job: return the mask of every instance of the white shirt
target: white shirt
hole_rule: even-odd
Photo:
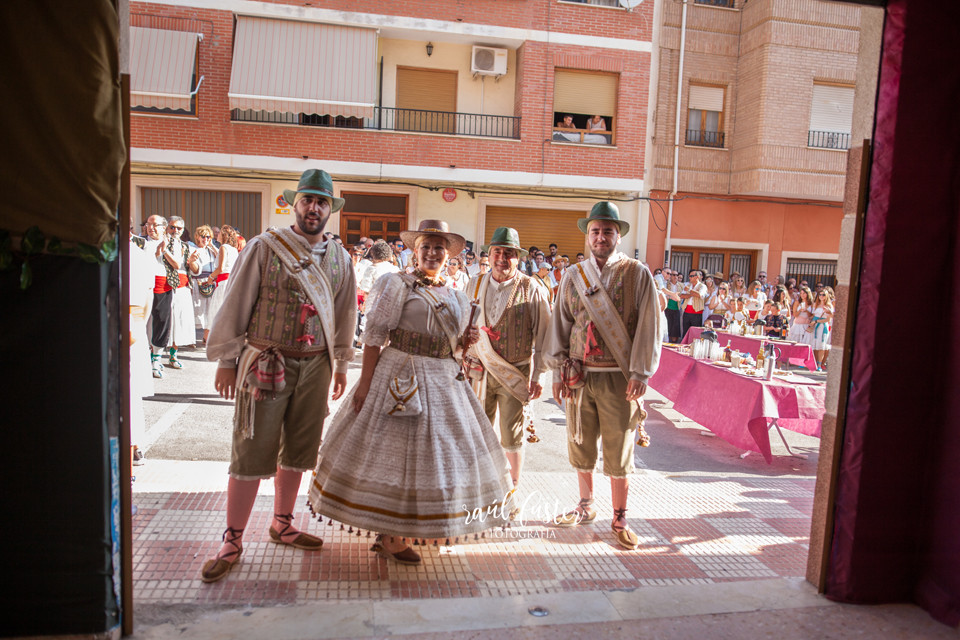
[[[761,310],[767,299],[766,294],[759,290],[756,291],[756,297],[750,297],[748,293],[744,297],[745,303],[744,308],[748,311],[752,310],[757,311]]]
[[[373,263],[365,269],[357,287],[366,293],[369,293],[377,279],[386,273],[394,273],[399,271],[400,269],[387,260],[381,262]]]
[[[157,247],[161,240],[157,240],[146,238],[143,251],[153,260],[153,275],[158,276],[165,277],[166,273],[165,268],[161,260],[163,260],[162,255],[159,259],[156,256]]]
[[[466,273],[462,270],[458,269],[455,275],[451,276],[447,271],[443,275],[446,281],[446,286],[458,290],[464,290],[467,286],[469,279]]]
[[[694,286],[692,283],[688,282],[683,285],[682,293],[688,293],[695,292],[700,295],[700,299],[688,298],[680,302],[681,311],[686,312],[688,306],[692,306],[695,312],[700,312],[707,296],[707,287],[701,282]],[[701,307],[701,309],[697,309],[697,307]]]
[[[367,268],[373,264],[372,261],[367,258],[363,258],[354,266],[357,283],[358,281],[359,283],[363,275]]]
[[[410,264],[410,259],[413,254],[413,250],[409,248],[405,248],[398,256],[398,260],[401,269],[406,269]]]
[[[474,262],[474,263],[466,266],[466,270],[468,277],[472,279],[479,271],[479,262]]]

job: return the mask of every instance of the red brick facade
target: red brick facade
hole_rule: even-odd
[[[228,100],[233,43],[233,12],[136,2],[130,5],[131,25],[178,30],[197,30],[205,35],[199,47],[199,72],[204,78],[197,100],[197,118],[135,114],[131,119],[132,147],[253,156],[289,157],[416,166],[557,174],[570,174],[635,179],[642,174],[649,78],[650,53],[635,51],[528,40],[517,51],[515,115],[521,117],[521,140],[511,140],[243,122],[231,122]],[[507,27],[650,41],[653,3],[643,3],[633,11],[545,0],[484,1],[461,3],[425,0],[390,3],[344,1],[319,2],[321,9],[404,16]],[[554,67],[615,72],[619,74],[616,149],[550,143],[554,116],[552,103]]]

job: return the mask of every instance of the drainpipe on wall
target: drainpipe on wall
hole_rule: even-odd
[[[672,187],[669,196],[665,248],[664,267],[669,266],[671,257],[671,243],[672,221],[674,200],[678,190],[679,153],[681,125],[681,103],[683,83],[683,74],[687,9],[688,0],[682,0],[682,8],[681,29],[679,49],[678,82],[676,104],[675,138],[673,148],[673,166]]]

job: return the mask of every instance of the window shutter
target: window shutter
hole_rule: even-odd
[[[420,69],[397,67],[397,108],[404,109],[418,109],[436,111],[457,112],[457,72],[427,69]]]
[[[724,112],[724,89],[720,87],[710,87],[691,84],[689,88],[688,108],[691,109],[720,112]]]
[[[810,122],[810,131],[825,131],[849,134],[851,132],[854,92],[854,88],[830,85],[814,84]]]
[[[618,76],[611,74],[598,74],[577,72],[557,69],[555,73],[554,112],[596,115],[612,117],[616,115]]]

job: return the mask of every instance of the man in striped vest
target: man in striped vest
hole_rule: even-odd
[[[544,363],[554,371],[553,394],[558,403],[565,401],[568,433],[568,452],[571,464],[577,471],[581,498],[577,508],[556,518],[558,526],[574,526],[593,522],[598,514],[593,508],[593,471],[598,458],[598,441],[603,447],[603,474],[610,477],[613,511],[612,529],[621,547],[632,550],[639,545],[639,538],[629,527],[626,517],[629,477],[634,467],[634,434],[643,416],[642,401],[648,379],[655,373],[659,363],[661,336],[659,300],[652,274],[644,265],[617,251],[622,235],[629,231],[629,223],[620,220],[617,206],[610,202],[599,202],[592,208],[589,217],[578,220],[578,226],[587,236],[591,257],[570,267],[564,274],[554,306]]]
[[[303,471],[312,470],[316,464],[331,382],[333,400],[341,397],[346,387],[346,369],[354,354],[353,342],[356,323],[356,279],[350,255],[335,240],[324,240],[322,233],[330,214],[342,208],[345,200],[333,196],[332,180],[326,172],[314,169],[303,173],[296,191],[284,190],[284,198],[293,205],[296,218],[294,226],[270,230],[252,239],[241,253],[228,280],[225,300],[211,328],[206,357],[219,362],[214,385],[222,397],[236,400],[227,500],[227,526],[219,554],[205,562],[200,574],[203,582],[213,582],[226,576],[241,556],[243,532],[253,508],[261,479],[275,477],[274,514],[268,536],[272,542],[312,551],[321,549],[322,539],[296,529],[293,514]]]
[[[490,245],[481,248],[489,254],[491,269],[488,273],[479,273],[468,285],[467,292],[478,309],[478,325],[481,330],[480,340],[471,349],[471,354],[482,363],[484,371],[476,387],[489,421],[494,424],[498,410],[501,443],[511,467],[511,475],[514,485],[518,485],[523,459],[523,408],[530,400],[538,398],[542,390],[539,380],[544,370],[543,360],[544,342],[550,316],[549,292],[531,278],[518,270],[518,262],[528,253],[520,245],[517,230],[501,226],[494,232]]]

